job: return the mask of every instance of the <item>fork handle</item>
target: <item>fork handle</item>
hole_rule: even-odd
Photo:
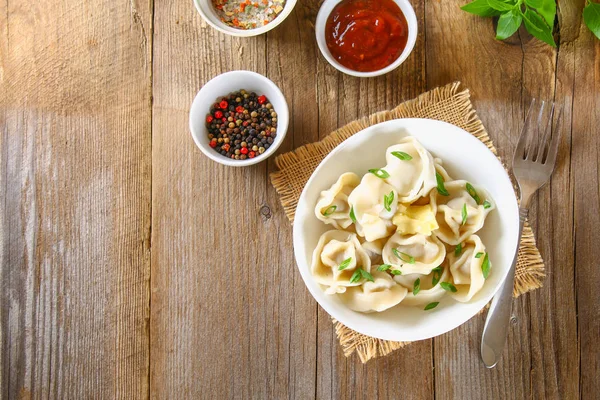
[[[518,253],[523,227],[528,215],[528,208],[519,208],[519,235],[516,249],[511,267],[501,289],[496,294],[493,299],[488,313],[483,331],[481,345],[481,356],[484,363],[487,368],[494,368],[501,357],[508,333],[512,308],[514,280]]]

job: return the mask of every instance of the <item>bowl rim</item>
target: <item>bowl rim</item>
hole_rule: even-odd
[[[215,21],[212,15],[208,15],[205,13],[200,5],[200,0],[193,0],[195,7],[204,20],[215,29],[230,36],[241,37],[254,37],[265,33],[275,28],[285,20],[293,10],[298,0],[287,0],[283,10],[275,19],[266,25],[256,28],[247,30],[231,28],[219,21]]]
[[[362,325],[344,317],[340,318],[339,314],[329,302],[321,301],[314,291],[323,291],[321,285],[311,286],[307,280],[314,280],[310,272],[310,259],[305,272],[299,262],[304,256],[300,254],[300,250],[296,243],[304,241],[300,231],[299,219],[295,218],[293,224],[292,235],[294,247],[294,258],[296,262],[296,266],[308,290],[315,301],[331,316],[352,330],[368,336],[384,340],[401,341],[413,341],[424,340],[439,336],[459,327],[480,313],[500,289],[507,277],[510,267],[504,270],[496,286],[484,299],[481,303],[481,307],[474,308],[468,312],[467,318],[457,323],[453,322],[444,328],[433,333],[428,333],[417,338],[403,339],[383,334],[374,334],[373,332],[364,330]],[[298,201],[298,208],[303,201],[308,188],[313,181],[317,179],[317,172],[346,145],[348,141],[378,126],[393,123],[397,121],[407,121],[410,125],[410,121],[427,121],[442,124],[461,131],[476,140],[483,149],[493,155],[494,163],[502,170],[507,181],[512,183],[510,176],[502,163],[485,144],[465,130],[455,125],[443,121],[425,118],[397,118],[372,125],[349,137],[335,147],[317,166],[304,186]],[[516,256],[518,248],[518,237],[513,237],[511,241],[511,248]],[[519,216],[517,211],[513,216],[513,224],[518,225]],[[518,211],[518,204],[514,194],[513,205]],[[463,303],[468,306],[473,303]]]
[[[235,167],[242,167],[257,164],[264,161],[277,151],[286,136],[289,125],[289,109],[285,97],[277,85],[268,78],[263,75],[253,71],[243,70],[233,70],[217,75],[204,84],[195,96],[190,108],[189,117],[189,127],[191,135],[196,145],[207,157],[216,162],[225,165]],[[277,126],[277,136],[272,144],[261,156],[244,160],[231,160],[214,151],[208,144],[201,140],[201,135],[206,132],[197,132],[194,125],[194,110],[200,108],[199,104],[206,94],[219,84],[223,80],[233,75],[242,75],[250,79],[256,80],[271,88],[282,101],[283,108],[279,106],[277,111],[278,115],[286,115],[285,123]]]
[[[414,49],[418,35],[418,21],[414,9],[408,0],[393,0],[400,8],[406,19],[409,30],[409,35],[406,46],[398,58],[391,64],[379,70],[367,72],[362,72],[353,70],[342,65],[333,58],[326,44],[325,31],[325,26],[327,19],[336,5],[345,0],[325,0],[321,6],[317,15],[315,23],[315,35],[320,52],[327,61],[331,65],[339,71],[352,76],[365,78],[378,76],[386,74],[399,67],[410,55]],[[332,3],[332,9],[325,16],[325,6]]]

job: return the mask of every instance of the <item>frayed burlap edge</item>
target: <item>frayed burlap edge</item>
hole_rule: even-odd
[[[274,161],[279,171],[271,173],[271,181],[280,197],[283,208],[289,220],[293,221],[298,200],[305,183],[321,160],[338,145],[352,135],[372,125],[389,120],[401,118],[426,118],[442,120],[458,126],[472,134],[480,140],[497,156],[497,151],[485,128],[472,107],[469,90],[459,91],[460,81],[446,86],[436,88],[398,106],[392,110],[379,112],[350,123],[332,133],[319,142],[304,145],[295,150],[278,156]],[[530,225],[526,222],[522,236],[516,269],[514,293],[515,297],[541,287],[544,276],[544,264],[536,244],[534,235]],[[354,331],[333,319],[338,339],[346,357],[356,352],[363,364],[373,358],[384,356],[410,343],[389,341],[373,338]]]

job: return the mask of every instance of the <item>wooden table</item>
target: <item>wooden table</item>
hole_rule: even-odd
[[[600,399],[600,299],[598,285],[600,229],[599,159],[600,91],[600,44],[580,22],[584,0],[561,0],[556,34],[560,48],[549,48],[522,30],[505,43],[494,40],[494,21],[468,15],[458,8],[467,0],[413,0],[421,30],[413,54],[397,71],[375,79],[356,79],[337,72],[319,55],[313,26],[319,5],[317,0],[300,0],[291,16],[274,31],[256,38],[238,39],[219,34],[202,20],[190,0],[155,1],[125,0],[70,0],[22,1],[8,0],[0,3],[0,398],[139,398],[174,399],[193,398],[280,399],[284,398],[507,399]],[[221,167],[200,154],[188,132],[188,109],[197,90],[216,74],[233,69],[250,69],[266,75],[280,86],[290,104],[291,122],[282,152],[316,140],[350,121],[414,97],[431,88],[458,80],[471,90],[475,107],[505,160],[511,157],[530,97],[553,98],[567,110],[558,166],[552,181],[534,201],[531,219],[548,270],[543,288],[517,299],[504,358],[495,370],[486,370],[479,359],[478,346],[485,317],[479,315],[447,335],[413,344],[388,356],[362,365],[356,357],[344,358],[329,317],[312,299],[294,265],[290,227],[267,176],[274,168],[273,160],[243,169]]]

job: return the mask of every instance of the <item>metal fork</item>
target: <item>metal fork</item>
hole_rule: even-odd
[[[514,155],[512,168],[520,189],[519,226],[519,245],[524,224],[529,212],[528,207],[531,196],[548,182],[554,169],[559,145],[560,128],[560,121],[562,117],[562,108],[558,112],[555,134],[552,134],[552,124],[555,108],[553,103],[540,102],[533,98]],[[481,356],[486,368],[493,368],[500,359],[507,337],[510,320],[513,296],[514,279],[518,250],[518,246],[508,275],[502,287],[492,300],[483,331],[481,345]]]

